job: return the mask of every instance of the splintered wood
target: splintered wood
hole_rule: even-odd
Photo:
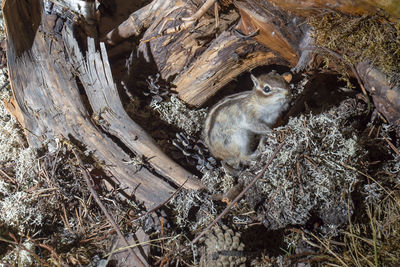
[[[171,160],[155,143],[153,139],[126,114],[116,88],[109,63],[105,45],[85,38],[80,47],[71,32],[64,24],[64,31],[54,34],[54,27],[49,24],[49,17],[42,9],[41,1],[6,0],[2,3],[7,35],[7,57],[13,98],[5,104],[23,127],[30,145],[39,148],[57,139],[66,140],[90,152],[99,162],[117,187],[147,204],[159,204],[168,198],[174,190],[173,184],[190,189],[201,189],[202,185],[192,174]],[[349,0],[337,1],[302,0],[268,1],[248,0],[238,1],[190,0],[156,0],[131,14],[128,19],[100,39],[112,48],[130,37],[135,37],[136,41],[149,40],[131,49],[134,42],[128,44],[129,51],[123,50],[154,66],[164,79],[171,83],[181,99],[191,106],[201,106],[227,84],[242,73],[262,65],[279,65],[301,71],[317,62],[319,50],[313,45],[312,30],[305,20],[306,16],[332,8],[350,14],[365,14],[381,6],[385,7],[385,1],[361,1],[369,4],[363,7]],[[400,93],[398,88],[389,83],[383,72],[367,62],[362,62],[354,66],[365,88],[371,95],[377,110],[392,123],[400,126]],[[133,154],[145,160],[142,167],[130,164]],[[142,70],[136,69],[132,73]]]
[[[185,182],[185,188],[198,189],[203,186],[188,172],[171,160],[157,147],[152,139],[136,124],[128,117],[123,109],[113,81],[104,45],[100,53],[95,51],[93,40],[89,42],[90,51],[87,56],[88,63],[82,56],[75,40],[68,30],[62,32],[65,44],[70,50],[67,57],[62,39],[55,38],[47,24],[46,15],[40,20],[42,13],[39,2],[13,1],[6,1],[3,9],[6,22],[8,45],[8,62],[11,85],[14,96],[8,106],[11,112],[16,115],[24,129],[30,145],[39,148],[44,144],[51,143],[56,139],[69,140],[92,153],[113,180],[115,186],[128,196],[132,195],[140,201],[144,201],[148,206],[164,202],[175,190],[169,183],[159,178],[160,175],[179,185]],[[113,138],[116,138],[139,157],[147,158],[154,170],[141,166],[130,165],[131,157]],[[77,84],[77,78],[81,81],[94,113],[104,119],[104,124],[99,124],[91,117]]]
[[[207,1],[199,8],[189,3],[167,7],[163,10],[157,10],[162,14],[147,30],[144,35],[143,40],[149,41],[149,45],[141,44],[139,50],[147,61],[154,60],[163,78],[169,80],[173,78],[172,82],[181,99],[190,105],[201,106],[227,84],[240,74],[262,65],[271,65],[275,64],[295,67],[300,56],[300,43],[304,36],[297,25],[298,21],[293,20],[293,16],[287,15],[282,11],[278,19],[266,8],[274,9],[268,6],[261,8],[258,1],[234,2],[239,12],[233,9],[224,13],[215,13],[214,16],[203,12],[212,6],[213,1]],[[191,18],[199,22],[196,25],[184,30],[178,28]],[[241,18],[235,30],[231,28],[237,20],[240,12]],[[216,31],[215,26],[217,21],[219,26]],[[173,29],[169,33],[167,29]],[[145,7],[144,12],[149,8]]]

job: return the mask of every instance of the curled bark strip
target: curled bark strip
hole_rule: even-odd
[[[90,117],[87,105],[76,82],[78,76],[83,81],[78,68],[71,65],[72,58],[67,56],[65,50],[66,45],[59,39],[51,38],[52,33],[49,29],[45,14],[41,19],[42,13],[39,8],[31,7],[29,2],[21,0],[5,1],[4,14],[7,30],[7,54],[11,88],[13,92],[13,97],[9,103],[10,110],[23,126],[30,146],[37,149],[47,144],[54,146],[56,140],[69,140],[76,144],[81,145],[96,158],[112,181],[113,185],[120,188],[121,193],[129,197],[133,195],[138,201],[143,201],[149,207],[162,203],[176,190],[158,175],[146,168],[139,168],[131,164],[125,164],[131,160],[131,156],[124,151],[111,135],[120,137],[116,134],[108,134],[97,127],[95,120]],[[92,110],[101,115],[112,120],[116,120],[124,116],[119,110],[117,92],[110,89],[109,84],[114,85],[109,70],[103,62],[95,60],[90,65],[96,87],[96,93],[92,97],[98,97],[104,93],[103,101],[108,101],[115,106],[116,111],[108,110],[96,110],[97,106],[93,104]],[[111,123],[111,130],[116,125],[122,125],[121,139],[125,138],[129,148],[129,142],[135,143],[135,136],[141,138],[141,132],[133,131],[128,135],[126,131],[132,129],[120,122]],[[172,171],[184,176],[180,185],[185,181],[187,172],[177,169],[165,163],[159,169],[159,173]],[[25,28],[25,23],[33,27],[31,32],[21,35]],[[64,41],[72,36],[62,32]],[[97,59],[94,52],[91,59]],[[42,21],[37,26],[32,23]],[[78,62],[85,65],[84,59]],[[87,91],[88,96],[92,91]],[[32,12],[28,13],[29,7]],[[13,23],[17,21],[22,23]]]
[[[128,38],[132,36],[138,36],[147,28],[153,23],[162,10],[168,9],[174,6],[174,1],[156,0],[149,4],[133,13],[122,23],[115,29],[111,30],[103,39],[104,42],[110,45],[115,45]]]
[[[190,105],[199,106],[205,102],[217,92],[221,88],[241,73],[252,69],[260,65],[277,64],[287,65],[287,62],[265,47],[252,40],[245,40],[237,35],[232,31],[226,31],[214,40],[208,48],[194,61],[190,67],[176,77],[173,83],[177,86],[176,90],[179,94],[179,97]]]
[[[65,41],[68,52],[74,66],[78,71],[80,79],[85,89],[94,113],[99,120],[104,120],[99,125],[108,133],[116,137],[135,153],[140,157],[144,157],[158,173],[179,185],[188,180],[185,184],[185,188],[190,189],[199,189],[203,186],[192,174],[181,167],[167,156],[155,143],[149,135],[138,125],[131,119],[125,111],[120,100],[117,89],[112,76],[104,43],[100,43],[100,52],[96,52],[94,39],[88,38],[88,52],[85,60],[79,50],[78,44],[72,36],[71,32],[67,31]]]

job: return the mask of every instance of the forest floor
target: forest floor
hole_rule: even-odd
[[[201,126],[210,104],[200,109],[187,108],[157,75],[137,74],[131,85],[135,94],[123,99],[127,113],[143,127],[172,158],[197,175],[206,187],[204,191],[177,190],[173,198],[156,211],[147,214],[141,204],[121,196],[118,191],[110,190],[99,178],[102,169],[94,160],[85,162],[103,204],[129,242],[141,243],[142,249],[133,250],[149,261],[149,266],[217,266],[217,263],[250,266],[395,266],[400,260],[400,136],[394,127],[377,118],[355,90],[346,89],[339,76],[315,72],[295,75],[291,84],[294,98],[292,117],[266,135],[258,148],[260,156],[237,176],[227,174],[221,164],[210,156],[201,142]],[[134,266],[138,264],[129,254],[115,232],[113,227],[94,200],[83,178],[82,169],[66,142],[57,139],[58,146],[50,150],[45,147],[39,151],[30,148],[18,123],[7,111],[1,100],[0,105],[0,266]],[[271,165],[249,192],[231,210],[197,245],[191,245],[191,241],[215,219],[232,199],[228,192],[248,184],[263,168],[271,158]],[[225,95],[250,87],[251,82],[248,74],[244,74],[224,89]],[[2,64],[0,83],[0,98],[5,101],[11,97],[6,65]],[[261,73],[276,69],[282,72],[287,70],[279,66],[266,66],[253,70]],[[275,157],[274,152],[281,143],[282,147]],[[0,38],[5,40],[3,28]],[[122,66],[116,60],[111,64]],[[219,94],[216,101],[224,96]]]

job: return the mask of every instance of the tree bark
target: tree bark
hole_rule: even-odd
[[[45,16],[41,17],[41,2],[33,0],[29,2],[23,1],[6,1],[3,9],[7,30],[7,57],[13,98],[7,105],[12,114],[18,118],[26,133],[30,145],[38,148],[57,139],[67,139],[94,155],[117,185],[125,190],[126,195],[132,195],[149,205],[159,204],[166,200],[175,189],[163,179],[167,179],[178,185],[185,183],[184,187],[190,189],[201,189],[202,185],[193,175],[168,158],[155,144],[153,140],[136,124],[128,116],[124,111],[115,87],[104,46],[102,46],[102,54],[95,51],[93,40],[89,41],[89,51],[87,59],[83,58],[71,33],[67,30],[63,31],[63,36],[69,55],[65,53],[63,40],[54,36]],[[133,155],[147,159],[151,169],[145,166],[135,166],[130,163]],[[76,79],[81,81],[85,95],[81,94]],[[83,103],[86,94],[91,105],[90,109]],[[28,25],[28,36],[21,34]],[[15,23],[20,20],[25,23]],[[126,146],[131,152],[126,151]]]
[[[150,40],[146,47],[145,58],[153,58],[164,79],[175,77],[172,81],[181,99],[190,105],[200,106],[226,85],[240,74],[261,65],[270,65],[274,64],[283,65],[291,68],[295,71],[301,71],[307,67],[312,67],[317,65],[319,61],[318,52],[315,48],[312,37],[312,30],[305,20],[307,16],[318,14],[324,10],[334,10],[350,14],[363,14],[376,13],[380,7],[390,5],[384,1],[362,1],[363,4],[348,0],[334,1],[305,0],[298,2],[290,0],[276,1],[245,0],[233,2],[240,15],[240,20],[234,28],[228,26],[221,33],[215,32],[218,36],[206,43],[197,44],[193,40],[190,46],[187,40],[192,40],[200,36],[192,34],[188,29],[150,39],[150,36],[157,36],[161,24],[164,28],[172,27],[173,23],[179,24],[179,17],[186,17],[194,11],[189,1],[186,5],[160,11],[162,15],[159,20],[147,29],[144,39]],[[384,88],[380,95],[371,94],[375,103],[379,103],[376,107],[390,122],[400,126],[398,119],[400,114],[398,108],[400,104],[389,100],[388,97],[398,93],[397,87],[388,85],[388,79],[372,80],[371,76],[365,75],[361,77],[366,85],[373,83],[375,87]],[[213,24],[215,19],[205,15],[191,31],[196,32],[205,25]],[[381,73],[379,69],[369,64],[369,68]],[[167,17],[178,18],[172,21],[166,21]],[[145,51],[143,44],[141,51]],[[372,92],[367,85],[366,89]]]
[[[63,30],[61,39],[55,35],[48,16],[42,14],[42,6],[40,0],[6,0],[2,6],[6,23],[8,43],[8,62],[13,98],[6,104],[24,128],[30,145],[39,147],[56,139],[66,139],[87,149],[103,164],[105,169],[120,187],[127,187],[128,194],[134,194],[138,199],[152,204],[164,201],[174,190],[170,183],[180,185],[188,179],[184,187],[191,189],[202,189],[202,184],[188,172],[166,156],[144,130],[131,120],[124,110],[112,77],[105,46],[100,43],[100,51],[95,50],[95,42],[88,38],[88,51],[85,58],[69,30]],[[233,1],[234,7],[228,6],[232,1],[226,0],[217,2],[223,6],[219,13],[211,1],[155,0],[148,5],[134,12],[127,20],[104,36],[103,40],[112,47],[127,38],[143,36],[138,52],[148,61],[153,61],[163,78],[171,82],[182,100],[193,106],[201,106],[228,83],[242,73],[262,65],[283,65],[298,71],[313,65],[317,51],[313,49],[312,30],[305,20],[308,15],[327,9],[332,9],[351,14],[363,14],[376,11],[385,1],[363,0],[364,6],[349,0],[334,1],[304,0],[297,2],[290,0],[272,0],[268,1],[254,0]],[[365,87],[371,94],[376,107],[390,122],[400,127],[400,89],[389,84],[383,72],[363,61],[355,67]],[[137,168],[129,163],[134,155],[146,158],[144,166]],[[204,14],[198,10],[205,10],[204,3],[212,7]]]

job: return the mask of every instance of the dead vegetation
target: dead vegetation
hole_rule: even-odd
[[[55,145],[41,150],[33,150],[27,143],[15,119],[1,106],[0,111],[0,265],[47,266],[130,266],[148,262],[152,266],[207,266],[215,263],[254,266],[301,266],[306,263],[315,266],[393,266],[400,261],[400,138],[396,128],[381,119],[373,120],[365,102],[352,95],[330,106],[323,102],[316,108],[306,101],[303,112],[265,136],[258,160],[254,162],[237,177],[227,175],[222,167],[215,165],[210,168],[197,168],[197,172],[206,188],[201,191],[189,190],[179,187],[172,196],[150,211],[129,196],[122,194],[124,188],[113,188],[102,163],[89,152],[75,155],[71,152],[78,147],[65,140],[53,140]],[[155,120],[150,127],[153,137],[169,155],[175,156],[193,170],[198,167],[190,158],[210,158],[206,150],[191,149],[200,138],[199,133],[206,109],[187,108],[167,87],[165,95],[159,89],[159,81],[149,79],[142,90],[147,93],[138,95],[124,103],[129,115]],[[314,20],[319,44],[343,56],[344,65],[355,64],[359,58],[369,58],[394,78],[398,73],[399,50],[391,41],[399,42],[392,29],[380,29],[382,17],[376,16],[355,19],[328,13],[319,23]],[[359,28],[383,31],[384,35],[379,35],[358,47],[338,41],[363,39],[372,32],[353,33]],[[314,82],[313,89],[322,85],[305,75],[303,81],[299,76],[293,83],[294,95],[301,96],[305,85]],[[184,151],[174,148],[172,144],[175,133],[184,132],[192,139],[183,140]],[[238,183],[248,186],[249,191],[240,199],[241,189],[229,198],[216,198],[217,194],[225,197]],[[126,164],[134,164],[136,169],[150,168],[146,158],[132,157]],[[338,98],[340,83],[331,84],[332,95]],[[321,31],[328,29],[338,33],[334,41]],[[144,257],[140,255],[134,243],[144,246]],[[207,232],[220,215],[222,223]],[[2,99],[9,97],[10,87],[2,92]],[[349,26],[339,30],[341,24],[333,24],[336,19]],[[396,56],[390,58],[383,56],[388,50]],[[385,42],[384,34],[394,37]],[[133,253],[137,253],[140,259],[132,259]],[[124,237],[117,237],[118,230]],[[266,167],[267,160],[272,164]],[[88,176],[86,183],[83,174]],[[227,200],[228,206],[221,199]]]
[[[336,63],[343,78],[348,81],[349,77],[349,70],[350,66],[354,66],[363,61],[368,61],[385,72],[393,84],[400,84],[400,22],[395,23],[391,21],[383,14],[356,16],[352,16],[336,12],[327,12],[317,16],[312,16],[308,18],[308,22],[314,29],[313,36],[316,45],[327,50],[321,51],[324,56],[325,65],[328,69],[332,61]],[[350,81],[347,85],[351,86]]]
[[[355,118],[346,117],[336,122],[337,127],[347,125],[347,130],[342,134],[351,141],[356,133],[365,137],[363,141],[355,139],[358,145],[369,145],[374,142],[384,154],[383,160],[378,163],[374,154],[375,146],[369,150],[370,155],[357,165],[354,161],[340,161],[345,167],[337,175],[344,178],[344,173],[360,180],[354,191],[350,189],[344,194],[341,224],[330,230],[328,223],[309,220],[308,216],[299,221],[293,221],[293,209],[308,206],[298,204],[296,189],[307,193],[319,194],[314,186],[301,185],[296,177],[296,164],[291,168],[288,163],[275,163],[278,169],[282,170],[283,164],[293,171],[293,177],[282,171],[276,173],[280,177],[270,180],[276,171],[270,169],[260,186],[266,188],[263,184],[269,180],[284,183],[285,176],[291,181],[296,181],[297,187],[286,183],[289,189],[283,190],[283,185],[274,185],[276,190],[264,189],[263,193],[249,193],[223,220],[236,230],[243,233],[239,236],[246,246],[248,261],[256,266],[288,265],[303,262],[318,264],[330,263],[346,266],[364,266],[391,265],[398,261],[399,249],[399,176],[400,170],[396,140],[392,138],[393,132],[388,125],[370,124],[360,129],[356,120],[364,116],[361,109],[351,107],[346,110],[330,111],[315,117],[326,116],[331,120],[338,115],[350,116],[349,109],[357,113]],[[3,219],[2,243],[7,244],[2,252],[2,263],[21,263],[25,265],[71,265],[100,263],[112,246],[109,236],[115,232],[93,200],[81,176],[81,171],[67,146],[61,144],[53,153],[46,152],[33,162],[41,168],[30,174],[33,180],[17,178],[17,174],[6,167],[13,159],[4,160],[1,167],[8,175],[2,175],[2,208],[7,210],[4,214],[12,214],[11,202],[21,208],[28,205],[31,209],[23,208],[24,212],[15,219],[19,227]],[[196,250],[190,249],[190,240],[212,221],[224,209],[224,204],[210,200],[210,195],[196,192],[180,192],[163,208],[167,213],[160,212],[137,219],[135,214],[141,214],[140,207],[134,203],[119,199],[116,192],[112,192],[97,182],[95,187],[107,209],[112,215],[125,235],[132,233],[139,225],[148,231],[152,247],[153,263],[159,265],[191,265],[196,263],[199,257],[211,257],[206,254],[196,254]],[[267,205],[277,205],[290,211],[284,218],[290,219],[286,224],[283,218],[276,218],[276,228],[286,229],[281,235],[281,254],[269,254],[269,247],[264,247],[260,252],[246,239],[249,231],[267,231],[264,242],[274,237],[273,228],[261,230],[251,225],[260,225],[262,214],[272,216],[269,209],[263,212],[252,209],[252,196],[264,197]],[[303,162],[302,172],[309,168],[311,177],[301,175],[301,179],[305,182],[316,173],[324,171],[316,157],[322,154],[304,156],[304,152],[290,152],[293,156],[284,156],[290,151],[287,143],[278,155],[279,159],[300,157]],[[309,130],[299,129],[311,149],[318,143],[312,139],[307,140],[306,135],[321,134],[329,136],[333,130],[332,125],[327,123],[326,130],[318,124],[311,123],[312,115],[307,119],[297,118],[300,127],[314,127]],[[223,171],[213,170],[203,178],[212,177],[210,193],[223,192],[236,183],[229,177],[223,178]],[[283,135],[297,143],[293,136],[295,132],[290,123],[274,131],[274,137],[267,138],[271,148],[280,142]],[[86,162],[93,180],[98,182],[102,175],[101,170],[91,167],[92,163]],[[329,153],[337,153],[337,149],[321,146],[330,158]],[[15,143],[11,145],[23,147],[23,143]],[[365,154],[352,151],[359,157]],[[358,102],[353,99],[345,105]],[[344,146],[343,153],[351,151]],[[299,211],[303,216],[310,212]],[[287,192],[288,196],[281,196],[282,192]],[[330,193],[340,195],[336,190]],[[317,207],[324,207],[318,202]],[[329,196],[324,198],[333,201]]]

